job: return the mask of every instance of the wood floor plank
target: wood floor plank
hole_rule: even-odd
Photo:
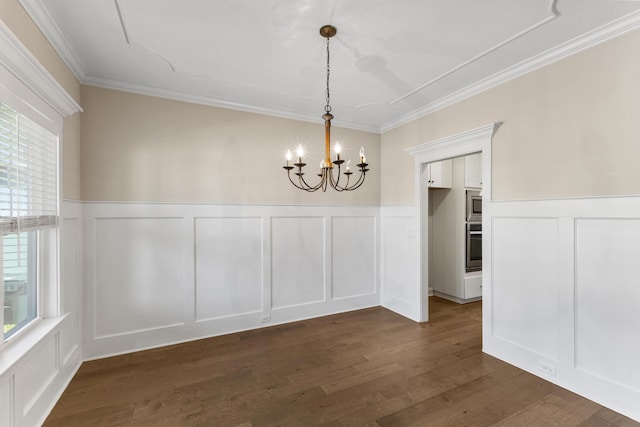
[[[481,302],[461,305],[436,298],[430,298],[430,323],[418,324],[380,307],[196,341],[84,363],[45,422],[44,427],[109,426],[243,426],[336,426],[499,426],[640,426],[632,420],[481,352],[482,309]]]

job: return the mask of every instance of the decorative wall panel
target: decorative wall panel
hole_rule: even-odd
[[[377,271],[378,243],[377,239],[378,207],[266,206],[123,203],[84,203],[83,251],[85,319],[83,352],[86,360],[319,316],[378,305],[380,301]],[[331,242],[340,234],[339,245]]]
[[[183,323],[183,296],[185,260],[185,244],[182,220],[178,218],[101,218],[96,220],[95,309],[95,337],[103,337],[160,328]]]
[[[81,313],[80,306],[81,278],[79,245],[81,233],[81,222],[79,218],[65,218],[62,223],[61,228],[60,259],[61,276],[60,291],[60,295],[61,313],[69,315],[66,320],[68,327],[62,331],[60,336],[61,354],[66,361],[78,347],[81,335]]]
[[[493,218],[493,231],[492,240],[493,250],[491,259],[493,279],[492,285],[493,326],[494,335],[543,356],[556,360],[558,355],[559,326],[557,320],[559,313],[559,300],[558,226],[556,218]]]
[[[13,407],[12,378],[8,377],[5,379],[0,381],[0,426],[12,427],[14,426],[13,419]]]
[[[195,300],[196,320],[209,319],[262,311],[263,289],[263,273],[262,218],[196,218],[195,223]]]
[[[415,299],[415,290],[413,285],[415,285],[415,266],[418,261],[412,242],[416,242],[419,238],[416,228],[416,217],[386,217],[384,221],[384,246],[383,250],[385,255],[384,272],[384,288],[385,296],[389,296],[402,301],[409,302]]]
[[[421,288],[420,273],[421,269],[420,248],[421,242],[417,209],[410,207],[390,207],[381,209],[381,226],[380,239],[381,251],[380,258],[381,290],[380,305],[418,322],[425,320],[421,318]],[[425,293],[424,298],[428,298]]]
[[[325,301],[325,217],[278,217],[271,220],[272,288],[272,308],[279,308],[308,303]]]
[[[491,268],[483,271],[492,300],[483,302],[483,351],[560,385],[632,418],[640,420],[640,367],[640,342],[638,335],[640,296],[637,267],[640,236],[640,197],[613,197],[609,198],[499,202],[491,202],[492,217],[486,228],[491,230]]]
[[[638,265],[639,259],[640,219],[580,219],[576,220],[576,348],[576,366],[580,369],[602,378],[605,378],[640,393],[640,336],[638,330],[640,326],[640,286]]]
[[[331,250],[332,258],[332,299],[341,298],[359,295],[375,293],[375,280],[377,268],[376,249],[376,224],[375,217],[332,217],[332,245]]]
[[[43,395],[47,388],[52,382],[58,372],[58,353],[57,336],[52,336],[44,343],[24,362],[23,367],[15,376],[15,387],[17,402],[19,402],[20,415],[27,415],[31,409]]]

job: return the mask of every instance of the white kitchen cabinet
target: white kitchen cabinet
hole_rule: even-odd
[[[465,275],[464,280],[464,299],[468,300],[469,299],[482,297],[482,272],[477,272],[477,273]]]
[[[465,156],[465,188],[482,188],[482,153],[478,153]]]
[[[452,159],[448,159],[442,161],[429,163],[427,166],[427,186],[430,188],[452,188]]]
[[[482,298],[482,271],[466,272],[466,221],[465,161],[465,156],[452,159],[451,168],[451,188],[445,191],[429,191],[429,260],[428,277],[429,287],[433,289],[434,295],[459,303],[467,303],[477,301]],[[426,167],[423,172],[426,177]]]

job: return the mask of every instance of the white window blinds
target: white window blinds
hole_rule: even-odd
[[[0,234],[8,234],[57,225],[57,136],[53,134],[33,121],[4,104],[0,103]]]

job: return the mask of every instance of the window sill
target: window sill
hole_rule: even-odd
[[[16,336],[1,344],[0,345],[0,378],[39,344],[48,337],[56,330],[68,314],[52,318],[41,319],[30,326],[28,326]]]

